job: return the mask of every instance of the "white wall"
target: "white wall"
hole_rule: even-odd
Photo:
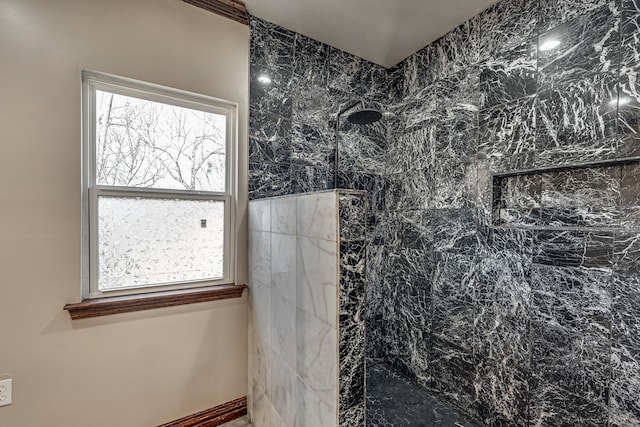
[[[0,425],[9,427],[38,426],[153,426],[246,395],[247,319],[247,298],[140,312],[72,322],[62,308],[65,303],[80,300],[80,127],[81,69],[88,68],[239,102],[240,106],[240,199],[246,199],[246,140],[248,89],[248,27],[175,0],[1,0],[0,5],[0,374],[9,373],[14,377],[14,405],[0,408]],[[239,207],[239,283],[246,282],[246,206]]]

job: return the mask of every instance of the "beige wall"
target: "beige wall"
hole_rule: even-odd
[[[14,380],[14,405],[0,408],[0,427],[153,426],[246,395],[247,298],[120,315],[72,322],[62,308],[65,303],[78,301],[80,293],[80,124],[81,69],[88,68],[235,101],[240,104],[240,199],[246,199],[246,133],[248,90],[248,28],[176,0],[0,0],[0,374],[11,374]],[[239,282],[246,282],[246,231],[240,234]],[[246,206],[240,207],[238,228],[246,230]]]

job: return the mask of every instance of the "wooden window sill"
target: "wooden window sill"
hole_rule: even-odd
[[[124,313],[203,302],[237,298],[241,297],[243,292],[247,285],[218,285],[206,287],[166,291],[124,296],[109,297],[84,300],[79,303],[67,304],[63,308],[68,311],[73,320]]]

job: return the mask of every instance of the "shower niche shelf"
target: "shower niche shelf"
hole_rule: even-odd
[[[492,219],[493,226],[542,229],[601,229],[640,228],[640,157],[635,157],[602,162],[496,174],[493,177],[493,194]]]

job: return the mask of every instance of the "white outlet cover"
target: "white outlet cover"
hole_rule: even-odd
[[[0,407],[3,406],[10,405],[12,402],[12,379],[6,379],[4,380],[0,380]]]

